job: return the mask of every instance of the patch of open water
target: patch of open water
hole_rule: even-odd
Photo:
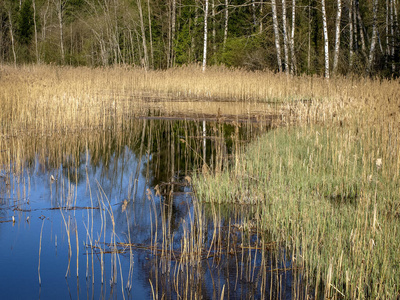
[[[13,158],[8,165],[3,166],[0,179],[0,291],[2,299],[180,299],[196,298],[211,299],[234,299],[293,298],[293,273],[263,243],[257,232],[243,230],[243,223],[251,214],[251,207],[211,207],[194,198],[190,184],[190,175],[205,166],[214,171],[228,167],[230,158],[249,140],[264,130],[256,123],[221,123],[217,121],[158,119],[135,119],[120,128],[70,134],[17,138],[8,151]]]

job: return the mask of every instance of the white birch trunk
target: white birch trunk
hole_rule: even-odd
[[[324,39],[324,43],[325,71],[325,77],[328,78],[330,77],[329,70],[329,44],[328,35],[327,20],[326,11],[325,0],[321,0],[322,7],[323,27]]]
[[[13,28],[12,22],[11,11],[10,9],[8,12],[9,19],[10,31],[11,43],[13,55],[14,63],[15,68],[16,66],[16,62],[17,60],[15,48],[15,44]]]
[[[225,0],[225,9],[224,26],[224,30],[223,47],[223,52],[225,52],[226,44],[228,33],[228,28],[229,12],[228,7],[229,5],[228,0]]]
[[[373,5],[373,23],[372,34],[370,50],[369,54],[367,72],[370,74],[372,71],[373,61],[374,63],[375,52],[377,37],[377,16],[378,4],[378,0],[374,0]]]
[[[277,9],[276,4],[276,0],[271,0],[271,4],[273,16],[273,27],[275,39],[275,44],[277,53],[277,57],[278,69],[280,73],[282,70],[281,50],[280,45],[279,30],[278,26]]]
[[[148,55],[146,38],[145,31],[143,15],[141,0],[137,0],[137,4],[139,12],[140,23],[142,40],[143,48],[143,62],[142,64],[145,69],[148,69]]]
[[[357,0],[353,0],[353,21],[354,27],[353,25],[354,35],[354,48],[357,53],[358,51],[358,33],[357,10]]]
[[[59,23],[60,44],[61,60],[63,65],[65,62],[64,41],[63,26],[63,10],[64,2],[61,0],[60,0],[56,2],[58,19]]]
[[[176,0],[172,0],[171,22],[171,50],[170,54],[171,66],[174,66],[175,58],[174,51],[175,41],[176,23]]]
[[[311,20],[312,22],[311,15],[311,1],[309,0],[308,7],[308,47],[307,64],[307,70],[310,71],[311,65]]]
[[[282,22],[284,46],[284,52],[285,58],[284,65],[285,69],[285,73],[289,74],[289,52],[288,41],[287,28],[287,24],[286,15],[287,17],[286,8],[286,0],[282,0]]]
[[[40,61],[38,49],[38,36],[36,20],[36,1],[34,0],[32,1],[33,11],[34,30],[35,42],[35,48],[36,60],[38,64]]]
[[[205,0],[204,20],[204,35],[203,54],[203,59],[202,66],[202,70],[204,73],[206,69],[207,59],[207,44],[208,30],[207,25],[208,15],[209,1],[207,0]]]
[[[337,72],[339,56],[340,46],[341,27],[341,23],[342,5],[341,0],[337,0],[337,9],[336,24],[335,43],[334,59],[333,64],[333,73],[336,74]]]
[[[394,1],[392,0],[390,0],[390,31],[391,39],[390,52],[392,67],[392,72],[394,73],[396,69],[394,60],[395,52],[395,40],[394,21]]]
[[[217,50],[216,45],[216,31],[215,14],[215,0],[212,0],[211,4],[212,6],[212,24],[213,28],[212,29],[212,46],[213,52],[212,54],[214,58],[214,64],[215,62],[215,55]]]
[[[47,3],[47,5],[45,11],[43,12],[43,16],[41,17],[42,23],[42,29],[41,38],[44,42],[46,39],[46,32],[47,26],[48,12],[50,5],[50,0],[48,0]]]
[[[153,39],[152,34],[151,15],[150,2],[150,1],[148,0],[147,2],[148,12],[148,16],[149,30],[150,48],[150,59],[149,64],[152,68],[153,67],[154,61],[153,41],[151,40]]]
[[[291,70],[292,74],[295,74],[296,72],[296,59],[294,45],[295,26],[295,20],[296,4],[296,0],[292,0],[292,23],[290,41],[291,59]]]
[[[253,0],[251,0],[252,5],[252,9],[253,23],[254,27],[256,27],[257,23],[256,12],[255,1]]]
[[[263,29],[263,19],[262,17],[259,23],[259,33],[262,33]],[[260,0],[260,15],[263,16],[263,9],[264,5],[263,0]]]

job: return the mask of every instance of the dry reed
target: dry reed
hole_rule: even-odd
[[[398,220],[400,213],[397,184],[400,170],[399,127],[399,102],[400,86],[398,81],[337,77],[328,81],[318,77],[290,77],[280,74],[211,68],[205,73],[195,66],[159,71],[146,71],[130,68],[67,68],[43,66],[0,67],[0,165],[4,174],[21,172],[39,150],[38,159],[45,165],[62,163],[76,170],[80,155],[79,149],[102,149],[107,160],[111,155],[104,145],[112,144],[123,149],[125,134],[114,139],[106,132],[128,130],[133,117],[151,114],[180,115],[187,113],[200,116],[211,115],[222,118],[227,116],[278,115],[282,125],[291,125],[270,133],[250,146],[243,157],[238,142],[235,146],[235,161],[231,170],[226,170],[226,149],[219,143],[215,149],[214,174],[207,167],[203,178],[193,177],[199,200],[248,204],[255,204],[254,218],[242,223],[239,232],[243,242],[249,245],[252,223],[258,233],[268,233],[278,244],[289,248],[293,264],[305,270],[308,284],[313,287],[315,296],[320,293],[329,298],[356,297],[395,298],[399,293],[398,255]],[[207,229],[204,208],[200,201],[195,200],[190,222],[183,225],[180,256],[175,268],[175,290],[183,297],[190,298],[197,294],[201,262],[205,254],[212,255],[215,263],[224,255],[232,252],[242,264],[247,262],[249,268],[237,275],[252,280],[255,267],[251,265],[253,252],[236,251],[236,241],[229,241],[226,247],[219,226],[214,227],[208,244],[204,243]],[[156,206],[152,194],[147,193],[152,205],[152,249],[161,249],[161,257],[156,256],[156,267],[161,266],[161,274],[150,284],[156,296],[160,290],[159,277],[166,272],[172,272],[174,235],[170,227],[173,212],[161,206],[161,224],[157,223]],[[98,203],[101,208],[102,232],[96,241],[93,235],[93,216],[86,229],[90,247],[100,250],[101,280],[103,284],[105,244],[109,243],[114,251],[111,258],[112,283],[116,283],[119,259],[113,211],[105,194],[99,185]],[[66,209],[76,203],[76,191],[71,183],[77,180],[72,176],[70,182],[60,183]],[[144,152],[144,132],[148,130],[144,121],[142,126],[132,126],[129,143],[141,145],[140,154]],[[202,152],[202,144],[188,145],[188,131],[184,131],[185,151]],[[217,205],[209,212],[214,223],[221,222],[221,209]],[[69,257],[72,253],[70,241],[70,214],[67,221],[61,211],[68,239]],[[106,219],[111,219],[112,235],[106,238]],[[266,257],[262,257],[264,272],[270,272],[278,282],[279,276],[265,266]],[[274,256],[275,270],[280,270],[279,262],[282,252]],[[260,238],[263,249],[267,250],[267,237]],[[93,153],[91,160],[95,163],[103,158]],[[198,165],[206,160],[197,154]],[[273,285],[263,279],[262,286]],[[224,286],[220,297],[229,288]],[[195,135],[202,137],[201,129]],[[92,252],[92,275],[94,279]]]

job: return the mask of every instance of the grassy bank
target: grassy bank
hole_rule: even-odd
[[[290,249],[292,263],[303,268],[306,280],[316,297],[359,299],[371,298],[382,299],[394,299],[400,296],[400,257],[398,253],[400,246],[400,183],[399,179],[400,165],[399,98],[388,95],[384,85],[379,88],[379,82],[374,82],[376,90],[369,89],[353,99],[331,98],[328,103],[311,104],[307,110],[302,110],[304,115],[312,116],[309,122],[298,121],[297,126],[286,126],[269,132],[250,145],[242,156],[237,158],[233,168],[221,174],[200,176],[194,180],[198,198],[210,202],[251,203],[257,213],[253,222],[261,230],[270,232],[273,240]],[[332,118],[323,118],[332,112],[328,107],[337,107]],[[397,88],[398,82],[392,82],[392,88]],[[381,90],[381,96],[374,95]]]

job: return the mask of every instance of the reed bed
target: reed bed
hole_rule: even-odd
[[[307,103],[287,104],[295,117],[289,119],[288,125],[269,132],[252,143],[243,154],[236,158],[236,164],[228,171],[213,175],[208,174],[193,178],[197,197],[211,203],[234,203],[251,204],[258,213],[258,230],[268,232],[279,245],[288,249],[290,255],[288,259],[293,265],[304,269],[307,293],[316,298],[322,297],[332,299],[363,299],[367,298],[384,299],[395,299],[400,297],[400,258],[398,251],[400,244],[400,204],[399,200],[400,152],[400,103],[398,97],[399,81],[363,80],[351,83],[355,86],[349,89],[350,83],[343,83],[343,94]]]
[[[165,147],[174,153],[177,149],[185,158],[173,154],[168,156],[167,171],[171,179],[163,196],[172,200],[180,161],[193,159],[196,163],[190,166],[204,172],[194,176],[192,181],[196,194],[189,221],[182,222],[179,254],[176,254],[172,212],[168,205],[156,207],[152,192],[148,191],[147,196],[152,206],[150,231],[153,238],[148,248],[154,253],[154,276],[150,283],[155,296],[163,292],[163,284],[173,284],[170,290],[185,298],[196,298],[201,292],[204,257],[211,258],[216,266],[223,257],[232,255],[249,266],[242,278],[252,281],[255,268],[250,257],[262,254],[259,275],[287,269],[281,262],[285,258],[290,261],[292,270],[300,270],[293,284],[293,295],[333,298],[395,298],[400,296],[399,225],[400,212],[399,193],[400,148],[399,81],[336,77],[328,81],[317,77],[294,77],[268,72],[252,72],[215,67],[203,73],[197,65],[162,71],[148,71],[126,67],[90,69],[39,65],[41,66],[0,67],[0,164],[2,177],[10,179],[11,172],[17,175],[5,189],[19,189],[23,200],[29,188],[17,177],[37,159],[43,168],[55,169],[61,164],[66,167],[67,182],[58,184],[65,196],[60,200],[70,251],[79,255],[79,247],[72,251],[70,235],[75,224],[72,207],[78,207],[75,185],[89,176],[84,173],[82,153],[90,153],[91,162],[107,166],[111,156],[123,155],[124,146],[129,145],[140,158],[147,159],[146,179],[150,173],[150,149],[155,147],[156,153],[151,159],[164,159],[159,143],[167,135]],[[231,134],[236,140],[232,147],[233,161],[227,162],[227,146],[215,139],[215,147],[207,152],[206,132],[200,128],[188,129],[187,124],[180,124],[182,130],[174,132],[173,125],[164,131],[147,125],[145,119],[139,124],[132,122],[133,117],[153,115],[178,115],[185,118],[187,112],[198,116],[215,115],[218,122],[229,116],[278,116],[276,125],[281,125],[253,142],[243,154],[238,132],[239,123]],[[111,283],[116,283],[120,261],[118,245],[123,245],[132,265],[132,244],[129,239],[121,244],[115,232],[114,211],[100,183],[97,195],[90,207],[101,207],[103,238],[96,239],[93,233],[93,209],[87,211],[86,238],[88,249],[99,251],[102,271],[104,267],[104,256],[111,246]],[[224,224],[220,203],[236,203],[252,209],[236,224]],[[268,280],[260,275],[261,290],[280,281],[279,276],[272,275]],[[238,230],[240,239],[225,240],[223,226],[230,234]],[[214,226],[207,225],[203,201],[211,203],[208,215]],[[93,254],[87,252],[86,277],[89,273],[90,259],[93,273]],[[266,256],[272,241],[276,250],[273,260]],[[221,285],[217,290],[223,296],[230,286]],[[113,231],[105,238],[106,220]],[[126,286],[129,291],[131,283],[131,265]],[[169,271],[174,280],[161,280]],[[212,130],[222,132],[221,125],[215,125]],[[165,171],[156,166],[154,173]],[[250,238],[255,233],[257,244]],[[189,141],[197,136],[197,142]],[[278,296],[280,286],[276,283]],[[260,247],[261,254],[254,250]]]
[[[0,68],[0,111],[1,121],[0,136],[7,137],[34,131],[43,134],[55,132],[82,131],[100,127],[104,129],[123,124],[125,119],[135,115],[147,114],[151,111],[186,113],[192,113],[232,115],[244,114],[251,115],[271,114],[286,115],[291,112],[297,113],[296,103],[304,104],[313,101],[342,99],[342,102],[334,101],[335,105],[346,105],[356,99],[370,99],[386,97],[393,100],[400,90],[389,80],[376,80],[338,77],[328,81],[318,77],[291,77],[270,72],[250,72],[242,70],[232,70],[221,67],[213,67],[203,73],[197,65],[167,70],[151,71],[126,67],[100,68],[94,69],[82,67],[76,68],[41,65],[37,66],[31,65],[14,68],[3,64]],[[331,106],[331,110],[323,109],[327,117],[338,109]],[[290,106],[281,105],[277,107],[275,103],[284,103]],[[235,105],[226,104],[233,101]]]

